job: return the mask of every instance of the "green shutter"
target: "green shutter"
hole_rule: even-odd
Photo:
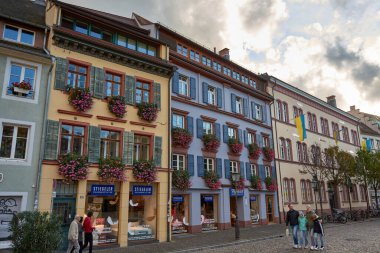
[[[154,141],[154,160],[155,164],[157,167],[161,167],[162,148],[162,137],[158,136],[155,136]]]
[[[59,122],[57,121],[48,120],[47,123],[46,135],[45,140],[44,159],[51,160],[56,160],[58,155],[58,146],[59,126]]]
[[[155,81],[154,86],[154,103],[157,105],[159,110],[161,110],[161,88],[160,83],[156,83]]]
[[[100,128],[95,126],[90,126],[89,128],[88,147],[88,162],[93,163],[97,163],[99,162],[100,154]]]
[[[56,67],[55,74],[55,89],[60,90],[65,90],[67,84],[66,79],[68,68],[68,62],[66,59],[60,58],[56,58],[56,62],[55,67]]]
[[[125,95],[126,103],[129,104],[134,105],[135,103],[135,78],[132,76],[127,76],[126,74],[125,81]]]
[[[99,68],[91,66],[91,72],[90,85],[90,89],[93,94],[94,97],[96,98],[100,98],[100,99],[104,98],[104,87],[105,75],[105,71],[101,68]]]
[[[132,165],[133,163],[133,159],[134,141],[134,133],[132,132],[124,132],[124,138],[123,143],[124,141],[123,150],[123,160],[124,164],[128,165]]]

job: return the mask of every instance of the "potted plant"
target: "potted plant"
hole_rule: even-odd
[[[123,118],[126,112],[126,104],[125,97],[123,96],[113,96],[108,98],[108,108],[110,112],[114,114],[117,118]]]
[[[232,181],[231,184],[233,189],[237,189],[238,191],[243,190],[244,190],[245,184],[245,179],[241,177],[240,178],[239,180],[235,182],[236,181]]]
[[[87,88],[83,89],[77,88],[71,88],[69,92],[69,96],[68,98],[70,105],[71,105],[79,112],[85,112],[90,109],[91,109],[93,102],[92,95],[89,89]]]
[[[173,177],[172,182],[173,186],[179,190],[184,191],[188,190],[191,186],[190,176],[187,170],[176,170],[174,171],[173,172]]]
[[[138,110],[138,115],[140,118],[149,122],[155,121],[157,117],[158,111],[158,107],[156,104],[152,103],[139,103],[141,104],[137,104]]]
[[[263,154],[265,159],[270,162],[274,160],[275,155],[273,149],[272,149],[269,147],[263,147],[262,150]]]
[[[172,129],[172,142],[173,146],[178,147],[188,148],[192,141],[192,137],[193,138],[189,131],[185,129],[176,127]]]
[[[216,136],[215,134],[204,134],[202,138],[204,146],[207,151],[216,152],[217,152],[220,145],[220,141],[219,140]]]
[[[74,181],[85,180],[87,177],[89,164],[87,162],[87,157],[82,156],[74,154],[65,154],[67,155],[62,155],[58,161],[59,164],[58,169],[58,173],[63,176],[66,183],[70,183]]]
[[[272,192],[277,190],[277,186],[273,181],[271,177],[266,177],[265,180],[266,189],[269,191],[273,191]]]
[[[133,175],[135,178],[135,179],[143,182],[150,183],[155,182],[157,178],[157,173],[155,165],[152,161],[135,161],[133,165],[133,170],[132,168]]]
[[[12,82],[13,92],[18,93],[24,94],[28,94],[31,89],[32,89],[32,84],[31,86],[30,82],[25,82],[24,80],[20,82]]]
[[[230,138],[228,141],[228,145],[229,145],[231,151],[235,154],[240,154],[243,148],[243,144],[242,143],[241,144],[239,140],[234,138]]]
[[[251,187],[254,189],[261,191],[262,189],[261,178],[260,180],[259,176],[255,175],[252,175],[251,178]]]
[[[260,148],[256,143],[253,143],[248,145],[249,156],[253,159],[257,160],[260,156],[262,152]]]
[[[221,183],[219,179],[214,171],[206,171],[204,174],[204,179],[206,184],[209,188],[213,190],[217,190],[221,187]]]
[[[105,159],[100,159],[99,164],[99,168],[97,174],[102,181],[111,182],[121,182],[126,181],[126,174],[125,176],[126,167],[123,163],[121,159],[117,158],[107,158]]]

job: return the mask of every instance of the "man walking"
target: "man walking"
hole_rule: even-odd
[[[92,253],[93,239],[93,237],[92,233],[94,229],[94,228],[92,225],[91,217],[93,216],[93,212],[91,211],[90,210],[87,214],[87,216],[84,221],[83,224],[83,228],[85,235],[85,242],[83,248],[84,250],[89,244],[89,253]]]
[[[314,210],[312,209],[310,205],[307,205],[306,208],[307,208],[306,210],[307,228],[307,232],[309,236],[310,234],[311,245],[310,249],[313,250],[314,248],[314,234],[313,230],[314,224],[313,217],[315,214]]]
[[[68,246],[67,253],[70,253],[73,248],[74,248],[74,253],[79,253],[80,245],[79,247],[78,238],[78,225],[80,218],[79,214],[78,216],[77,214],[72,222],[71,222],[68,235],[68,241],[69,245]]]
[[[286,226],[290,225],[291,231],[292,229],[294,245],[293,248],[301,248],[301,246],[298,246],[298,224],[299,212],[294,210],[293,205],[291,204],[288,205],[289,211],[287,212],[286,219]]]

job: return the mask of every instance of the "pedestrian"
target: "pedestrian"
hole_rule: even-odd
[[[78,242],[80,247],[79,248],[79,253],[82,253],[83,245],[83,228],[82,221],[83,223],[83,218],[84,217],[80,216],[78,226]],[[75,248],[73,247],[71,251],[71,253],[74,253]]]
[[[324,231],[321,219],[315,214],[313,216],[314,228],[313,226],[314,238],[314,249],[312,250],[324,250]],[[318,238],[320,242],[319,247],[318,246]]]
[[[293,248],[299,248],[302,246],[298,246],[298,221],[299,213],[295,210],[294,209],[292,204],[290,204],[288,205],[289,211],[287,212],[286,219],[286,226],[290,225],[291,231],[292,229],[294,245]]]
[[[299,213],[298,223],[299,223],[300,238],[299,243],[299,247],[302,248],[302,245],[306,250],[308,247],[308,238],[307,224],[307,220],[303,212],[301,210]]]
[[[92,253],[93,241],[93,237],[92,233],[94,229],[94,228],[92,225],[91,217],[93,216],[93,212],[91,211],[90,210],[87,214],[87,216],[84,221],[83,224],[83,229],[85,234],[84,238],[85,237],[83,248],[84,250],[88,245],[89,247],[89,253]]]
[[[71,223],[69,228],[68,237],[68,246],[67,253],[70,253],[74,247],[74,253],[79,253],[80,245],[79,247],[78,238],[78,225],[80,217],[79,215],[76,215],[74,219]]]
[[[314,235],[313,230],[314,222],[312,218],[315,213],[311,206],[310,205],[306,205],[306,211],[307,227],[307,231],[308,237],[310,234],[310,239],[311,245],[310,249],[313,250],[314,248]]]

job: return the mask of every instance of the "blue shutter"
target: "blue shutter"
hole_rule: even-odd
[[[197,138],[201,138],[200,139],[203,137],[203,120],[198,118],[196,121],[197,121]]]
[[[100,148],[101,142],[100,137],[101,129],[95,126],[90,126],[89,128],[88,147],[88,162],[93,163],[97,163],[99,162],[100,154]]]
[[[194,176],[194,155],[188,154],[187,157],[187,169],[190,176]]]
[[[197,169],[198,173],[198,177],[203,177],[204,175],[204,160],[203,156],[197,156],[197,163],[198,171]]]
[[[271,170],[272,174],[272,178],[275,179],[276,177],[276,170],[275,166],[273,166],[271,167],[272,171]]]
[[[161,87],[160,83],[155,82],[154,85],[154,102],[157,106],[160,111],[161,109]]]
[[[244,98],[243,101],[243,113],[245,117],[248,117],[249,115],[248,100]]]
[[[91,66],[90,73],[91,73],[90,78],[90,89],[94,97],[102,99],[104,96],[104,88],[105,72],[103,68],[99,68]]]
[[[228,138],[229,140],[228,133],[228,129],[227,125],[223,125],[223,141],[224,143],[228,143]]]
[[[236,95],[232,93],[231,94],[231,110],[234,114],[236,111]]]
[[[245,172],[244,167],[245,169],[244,162],[240,162],[240,174],[242,178],[245,178]]]
[[[205,82],[203,82],[202,85],[202,89],[203,103],[209,104],[208,103],[208,84]]]
[[[261,134],[256,134],[256,137],[257,143],[259,147],[263,147],[263,142]]]
[[[255,104],[254,102],[251,102],[252,114],[252,118],[255,119],[256,119],[256,115]]]
[[[193,117],[187,116],[187,129],[192,136],[193,134]]]
[[[220,124],[219,123],[215,123],[215,134],[219,141],[221,140],[221,133]]]
[[[246,162],[246,176],[247,180],[250,180],[252,176],[251,174],[250,163],[248,162]]]
[[[265,172],[264,165],[258,165],[259,172],[259,176],[262,181],[266,180],[265,179]]]
[[[225,170],[225,177],[226,179],[230,179],[231,177],[230,165],[230,161],[227,159],[224,160]]]
[[[247,146],[248,146],[248,134],[246,130],[243,131],[244,137],[244,145]]]
[[[220,108],[222,108],[222,103],[223,97],[222,90],[221,88],[217,88],[217,106]]]
[[[243,133],[242,129],[238,129],[238,139],[240,143],[243,143]]]
[[[179,92],[179,74],[177,70],[176,73],[175,71],[172,79],[172,92],[178,94]]]
[[[262,105],[261,107],[263,118],[263,122],[266,123],[267,123],[267,108],[266,103],[263,107]]]
[[[68,66],[68,61],[65,59],[56,57],[55,72],[55,89],[60,90],[65,90],[66,88],[67,83],[66,81]]]
[[[270,148],[274,149],[272,148],[274,148],[273,145],[273,139],[271,138],[269,138],[269,142]]]
[[[190,97],[195,100],[196,98],[196,79],[192,77],[190,77]]]
[[[222,176],[222,160],[221,158],[217,158],[216,161],[216,170],[218,178],[222,178],[223,174]]]
[[[136,82],[135,77],[126,75],[125,78],[125,92],[124,94],[126,101],[127,104],[134,105],[135,103],[135,88]]]

